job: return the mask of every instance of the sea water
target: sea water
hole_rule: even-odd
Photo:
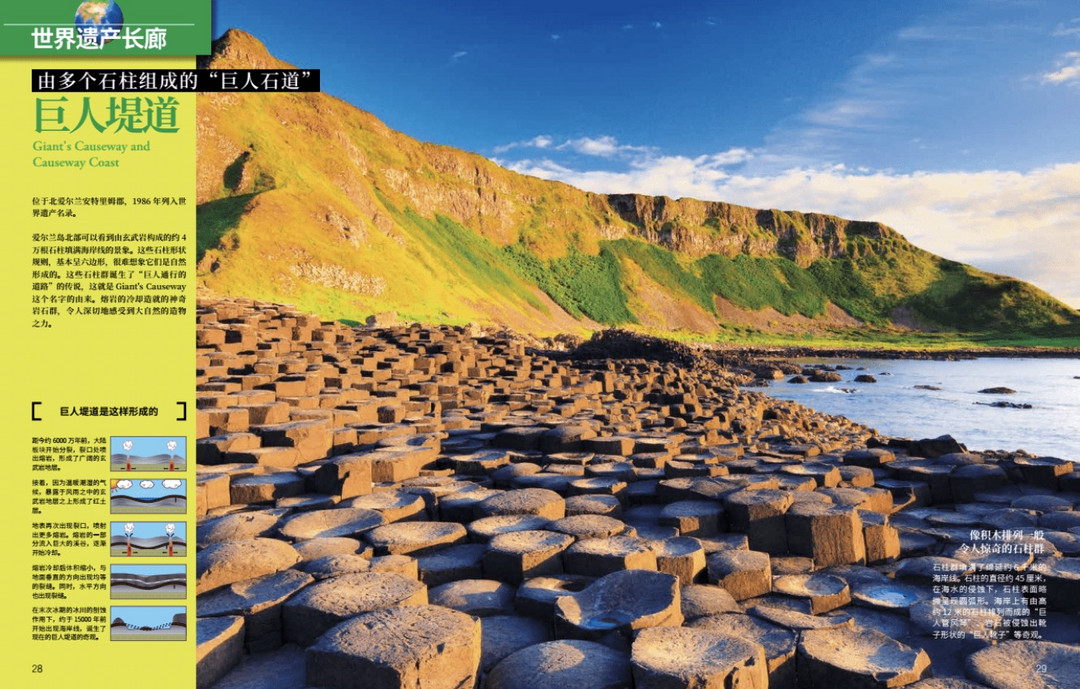
[[[799,360],[803,364],[844,365],[855,370],[838,370],[844,382],[795,384],[788,383],[789,376],[757,390],[774,397],[791,400],[825,413],[844,416],[887,435],[921,439],[950,434],[970,450],[1025,450],[1034,454],[1080,460],[1080,359],[982,358],[956,361],[859,359]],[[1014,389],[1016,394],[985,394],[978,391],[996,386]],[[1019,405],[1031,404],[1031,409],[1001,408],[988,405],[1001,401]],[[875,376],[877,383],[854,383],[854,377],[862,373]],[[929,386],[940,389],[932,390],[915,386]]]

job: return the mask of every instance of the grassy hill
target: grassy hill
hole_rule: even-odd
[[[717,202],[634,195],[602,195],[508,171],[479,155],[416,140],[388,128],[374,116],[326,94],[225,94],[199,95],[198,252],[200,284],[220,293],[292,302],[332,318],[359,320],[374,312],[397,311],[405,319],[432,322],[497,322],[531,332],[581,331],[603,325],[636,325],[644,329],[722,338],[752,331],[792,335],[903,329],[961,331],[992,338],[1066,337],[1080,335],[1080,314],[1027,283],[953,262],[916,248],[888,226],[818,214],[753,209]],[[216,43],[210,67],[283,67],[254,37],[232,29]]]

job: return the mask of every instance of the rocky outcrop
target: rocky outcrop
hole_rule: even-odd
[[[1021,623],[1048,617],[1045,636],[1079,639],[1080,551],[1074,531],[1080,524],[1080,475],[1072,460],[966,452],[950,437],[898,443],[846,420],[743,391],[717,361],[622,339],[608,344],[614,356],[553,357],[507,332],[492,334],[445,326],[348,327],[277,304],[230,300],[199,302],[198,328],[228,337],[197,336],[197,508],[200,518],[196,581],[201,668],[219,689],[237,686],[306,685],[326,687],[685,687],[734,686],[865,687],[916,686],[929,672],[959,688],[963,676],[996,688],[1075,686],[1076,650],[1048,641],[1015,641],[1037,630]],[[934,587],[981,584],[989,597],[1015,598],[999,585],[985,582],[990,573],[1040,577],[1046,593],[1001,607],[936,592]],[[995,553],[982,535],[1005,530],[1015,547]],[[945,622],[964,638],[941,638]]]
[[[695,257],[716,254],[732,257],[741,254],[753,256],[782,255],[805,267],[818,258],[836,258],[846,256],[849,236],[859,235],[874,239],[900,237],[896,232],[876,222],[856,222],[822,214],[761,210],[720,202],[711,202],[685,198],[676,200],[661,196],[647,196],[636,194],[607,195],[606,201],[621,218],[632,226],[637,235],[651,242]]]

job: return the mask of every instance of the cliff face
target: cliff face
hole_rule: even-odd
[[[896,232],[877,223],[852,221],[825,215],[753,209],[725,203],[628,194],[602,195],[508,171],[482,156],[414,139],[388,128],[374,116],[326,94],[200,94],[198,115],[199,165],[198,181],[200,266],[202,283],[220,292],[296,302],[330,316],[358,318],[375,311],[395,310],[419,320],[496,320],[525,330],[564,330],[592,322],[654,322],[656,309],[693,314],[657,320],[670,328],[721,325],[732,308],[776,310],[780,314],[819,318],[839,306],[855,318],[885,324],[896,306],[926,322],[947,323],[959,283],[943,261],[912,246]],[[283,67],[256,38],[232,29],[218,41],[207,67]],[[1067,321],[1076,315],[1041,293],[1043,325]],[[966,268],[962,280],[986,281],[982,273]],[[916,298],[931,289],[937,301]]]
[[[878,223],[856,222],[822,214],[760,210],[719,202],[651,197],[634,194],[607,195],[606,201],[621,218],[636,228],[636,234],[646,240],[695,257],[716,254],[732,257],[741,254],[755,256],[782,255],[806,268],[819,258],[841,258],[847,256],[848,235],[860,235],[875,239],[900,236],[892,230]]]

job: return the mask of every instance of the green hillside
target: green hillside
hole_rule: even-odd
[[[851,221],[827,215],[752,209],[724,203],[627,194],[601,195],[508,171],[481,156],[412,139],[390,129],[370,114],[325,94],[200,94],[199,99],[198,257],[200,284],[219,293],[290,302],[332,318],[362,320],[371,313],[395,311],[404,319],[431,322],[490,322],[538,333],[587,330],[611,324],[706,338],[753,331],[844,337],[854,331],[893,334],[911,330],[962,332],[1000,340],[1080,336],[1080,314],[1027,283],[942,259],[911,245],[898,232],[877,223]],[[255,38],[234,29],[217,42],[209,67],[282,67]]]

